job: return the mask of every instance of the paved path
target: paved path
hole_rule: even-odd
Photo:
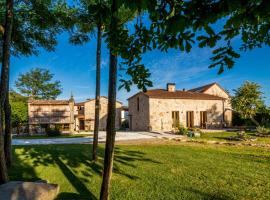
[[[85,136],[87,137],[69,138],[61,138],[41,139],[13,139],[12,141],[12,145],[24,145],[45,144],[77,144],[88,143],[92,143],[93,140],[93,136]],[[116,141],[133,140],[146,139],[150,139],[161,138],[159,139],[165,138],[169,139],[178,138],[182,136],[178,136],[169,134],[161,133],[141,132],[117,132],[116,137]],[[105,142],[106,138],[106,132],[102,131],[100,132],[99,133],[99,142]]]

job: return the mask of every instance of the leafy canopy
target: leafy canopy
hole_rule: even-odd
[[[24,0],[18,0],[14,2],[13,28],[12,33],[12,44],[11,52],[12,50],[12,55],[19,56],[23,55],[27,56],[32,55],[37,55],[41,47],[49,51],[53,51],[55,46],[57,43],[57,35],[70,27],[74,22],[74,16],[76,9],[71,7],[63,0],[32,0],[28,1]],[[1,36],[4,30],[5,16],[5,0],[0,0],[0,46],[4,40]],[[2,56],[2,47],[0,50],[0,59]]]
[[[28,118],[28,109],[27,104],[28,98],[23,96],[19,94],[14,91],[10,91],[9,96],[11,108],[11,114],[12,112],[11,118],[11,122],[13,127],[18,127],[23,124],[27,122]]]
[[[197,45],[201,48],[207,47],[212,49],[213,55],[211,59],[212,63],[208,68],[219,67],[218,74],[222,73],[226,68],[231,69],[235,63],[235,59],[240,58],[240,52],[259,48],[265,45],[270,47],[270,3],[266,0],[234,0],[236,1],[212,0],[194,0],[190,1],[178,0],[140,0],[136,1],[126,0],[120,0],[118,5],[119,7],[123,5],[131,10],[138,10],[142,15],[137,15],[137,22],[134,23],[135,32],[131,34],[126,30],[119,30],[119,33],[114,33],[109,42],[111,46],[115,46],[115,50],[119,53],[124,60],[124,68],[126,73],[131,76],[129,80],[121,79],[122,87],[129,89],[133,83],[144,89],[152,84],[148,80],[151,74],[141,62],[141,54],[156,49],[167,52],[169,48],[179,49],[181,51],[190,52],[193,46]],[[233,43],[237,39],[237,45]]]
[[[235,111],[239,113],[242,118],[246,119],[250,119],[252,118],[265,107],[264,104],[262,96],[263,93],[261,91],[261,86],[256,83],[246,81],[242,86],[235,90],[234,89],[235,95],[232,97],[231,101],[232,107]]]
[[[34,99],[56,99],[58,95],[62,94],[61,93],[62,87],[61,89],[60,81],[52,81],[53,76],[54,75],[48,71],[50,70],[38,68],[33,68],[35,69],[32,69],[28,72],[24,74],[20,74],[17,81],[16,80],[15,84],[18,90],[21,94],[25,95]]]

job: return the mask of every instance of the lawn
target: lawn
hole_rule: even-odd
[[[269,170],[270,164],[270,149],[266,148],[194,144],[181,144],[174,142],[167,142],[163,144],[117,145],[115,154],[114,171],[112,179],[111,199],[121,199],[125,200],[144,199],[162,199],[166,200],[187,199],[270,199],[270,174]],[[29,180],[46,179],[53,183],[58,183],[61,187],[59,195],[57,199],[97,199],[100,190],[102,167],[102,158],[95,164],[91,162],[91,150],[92,146],[88,144],[82,144],[78,145],[46,145],[24,146],[14,146],[14,165],[10,171],[10,176],[12,180]],[[104,146],[100,145],[100,152],[102,155]]]
[[[203,133],[202,132],[201,137],[197,138],[193,138],[196,140],[207,141],[215,141],[232,142],[239,142],[233,138],[235,138],[237,137],[237,133],[235,132],[229,132],[223,131],[225,132],[209,132]],[[244,141],[247,143],[257,143],[266,144],[270,144],[270,137],[261,137],[256,136],[254,132],[246,132],[248,138],[256,138],[256,140],[254,141]],[[242,140],[241,142],[243,142]]]
[[[73,138],[82,137],[93,136],[93,134],[83,134],[77,133],[75,134],[63,134],[58,136],[54,136],[40,135],[27,135],[19,136],[15,135],[14,134],[13,139],[43,139],[58,138]]]

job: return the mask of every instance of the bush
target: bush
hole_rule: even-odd
[[[52,137],[56,136],[60,136],[61,134],[60,127],[57,125],[55,125],[54,128],[48,127],[50,126],[46,127],[45,131],[47,136]]]
[[[129,128],[129,122],[126,118],[121,124],[121,130],[125,130]]]
[[[238,131],[237,134],[237,138],[241,140],[245,140],[247,135],[246,135],[245,131]]]
[[[265,134],[269,134],[269,132],[270,132],[268,128],[266,128],[263,126],[260,126],[256,127],[256,132],[260,134],[267,135]]]
[[[181,125],[178,127],[178,130],[177,134],[182,135],[187,135],[188,131],[188,129]]]

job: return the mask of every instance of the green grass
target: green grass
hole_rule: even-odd
[[[207,132],[200,135],[202,136],[198,138],[194,138],[195,140],[204,141],[214,141],[231,142],[240,142],[234,139],[235,138],[237,137],[237,133],[235,132]],[[256,136],[254,132],[248,132],[246,133],[248,138],[256,138],[256,140],[254,141],[246,141],[244,142],[253,143],[270,144],[270,137],[262,137]],[[242,140],[241,142],[243,142]]]
[[[73,138],[82,137],[91,136],[94,134],[81,134],[77,133],[75,134],[63,134],[59,136],[54,136],[38,135],[30,135],[18,136],[14,135],[13,138],[14,139],[43,139],[58,138]]]
[[[270,161],[270,148],[244,147],[235,147],[219,145],[186,144],[176,145],[170,144],[164,145],[151,145],[117,145],[115,154],[114,171],[112,178],[111,199],[121,199],[125,200],[142,199],[162,199],[166,200],[183,199],[270,199],[270,175],[269,171]],[[14,165],[10,170],[10,178],[13,180],[32,180],[45,179],[60,185],[60,193],[57,199],[98,199],[101,182],[102,166],[102,162],[101,157],[95,165],[90,159],[92,146],[87,144],[82,144],[78,145],[48,145],[14,146]],[[99,151],[102,155],[104,146],[102,145]]]

